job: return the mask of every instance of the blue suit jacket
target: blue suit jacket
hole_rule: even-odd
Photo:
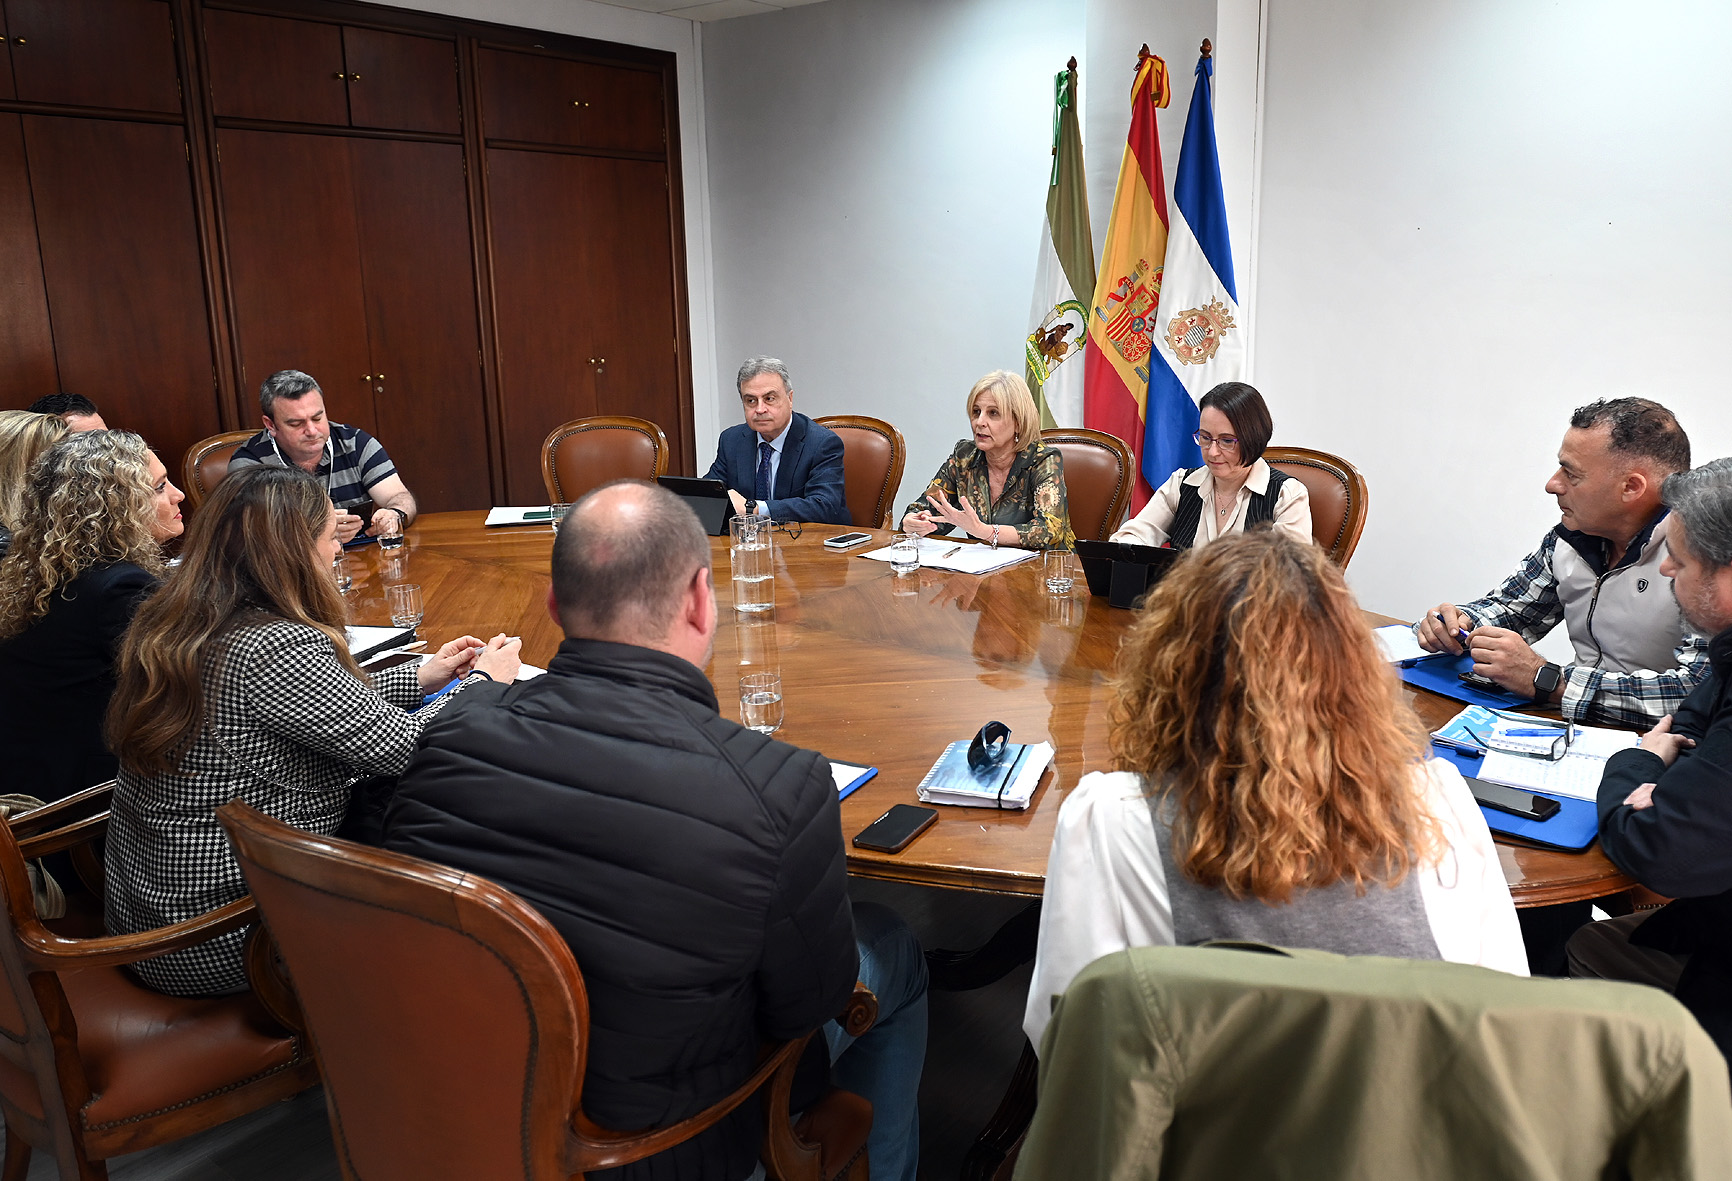
[[[844,493],[843,444],[838,434],[795,411],[784,442],[767,511],[772,520],[851,524]],[[716,459],[705,478],[721,480],[744,497],[754,497],[759,436],[744,422],[721,432]]]

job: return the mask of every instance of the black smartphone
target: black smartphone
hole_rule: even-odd
[[[890,853],[900,852],[937,820],[938,813],[935,809],[898,803],[853,838],[853,844],[858,847]]]
[[[1561,806],[1556,800],[1530,792],[1488,782],[1475,778],[1465,778],[1476,800],[1485,806],[1520,817],[1543,822],[1559,812]]]
[[[1504,692],[1503,687],[1493,680],[1476,673],[1469,671],[1458,674],[1458,680],[1470,687],[1493,692]]]

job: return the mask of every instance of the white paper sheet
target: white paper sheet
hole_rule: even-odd
[[[532,513],[545,514],[550,513],[550,505],[509,507],[499,506],[491,508],[484,523],[487,527],[532,524],[548,525],[551,519],[545,515],[533,520],[526,520],[524,515]]]
[[[988,545],[941,538],[923,538],[918,541],[921,567],[975,574],[990,573],[1040,556],[1040,551],[1002,545],[995,549]],[[856,556],[886,563],[890,562],[890,547],[886,547]]]
[[[1397,624],[1373,628],[1373,635],[1382,650],[1386,660],[1393,663],[1416,660],[1429,655],[1419,644],[1410,627],[1406,625]]]

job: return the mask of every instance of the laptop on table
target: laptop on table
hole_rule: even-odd
[[[733,513],[726,483],[720,480],[677,476],[660,476],[658,484],[679,496],[697,515],[706,532],[715,537],[728,534],[728,522]]]

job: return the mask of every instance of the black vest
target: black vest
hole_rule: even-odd
[[[1200,522],[1203,504],[1199,488],[1187,482],[1180,485],[1180,497],[1172,525],[1168,532],[1171,546],[1175,549],[1192,549]],[[1270,477],[1264,494],[1251,493],[1245,521],[1246,530],[1259,523],[1273,521],[1275,507],[1282,484],[1292,477],[1270,467]],[[1193,475],[1200,467],[1186,470],[1186,479]]]

